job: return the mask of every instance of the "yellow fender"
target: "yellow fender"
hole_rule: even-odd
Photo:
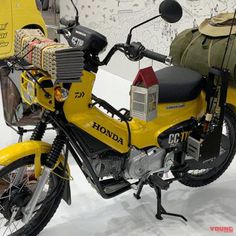
[[[40,176],[41,172],[41,155],[49,153],[51,149],[51,145],[47,143],[40,141],[25,141],[27,142],[23,142],[11,145],[1,150],[0,151],[0,166],[6,166],[16,161],[21,159],[26,156],[35,155],[35,177],[37,178]],[[63,165],[64,156],[60,156],[59,160],[56,166],[57,166],[61,161]],[[67,166],[68,170],[68,174],[69,173],[69,169]]]

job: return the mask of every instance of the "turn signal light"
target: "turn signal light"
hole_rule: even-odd
[[[68,98],[69,92],[67,89],[60,87],[56,87],[55,90],[55,97],[56,101],[61,102],[63,102]]]

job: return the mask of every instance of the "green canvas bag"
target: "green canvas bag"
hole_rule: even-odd
[[[170,50],[170,54],[173,58],[173,64],[176,65],[186,67],[194,70],[206,76],[209,72],[209,68],[213,67],[221,67],[225,50],[227,43],[228,37],[226,33],[230,31],[229,30],[230,26],[225,24],[225,14],[220,14],[224,16],[224,26],[217,27],[212,26],[212,23],[209,28],[206,22],[209,22],[209,19],[205,20],[198,29],[188,29],[180,33],[174,40],[171,45]],[[230,70],[230,80],[236,81],[236,35],[235,28],[233,28],[233,34],[230,38],[229,49],[227,53],[225,62],[224,67]],[[219,24],[219,16],[217,16],[217,24]],[[228,13],[228,17],[232,17],[232,13],[230,16]]]

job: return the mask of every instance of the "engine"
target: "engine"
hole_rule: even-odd
[[[166,150],[161,148],[152,148],[147,151],[145,151],[134,149],[130,152],[129,156],[125,155],[121,155],[113,151],[104,152],[104,153],[100,155],[90,159],[91,164],[97,176],[101,178],[111,176],[117,179],[122,177],[126,179],[138,179],[142,178],[145,174],[150,173],[164,172],[168,172],[173,164],[174,154],[170,153],[166,154]]]
[[[138,179],[142,178],[145,174],[149,173],[153,173],[164,170],[165,166],[165,161],[166,153],[165,149],[157,148],[154,148],[150,149],[146,152],[134,149],[132,151],[126,163],[126,167],[125,169],[124,176],[126,179],[130,179],[130,178],[134,179]]]
[[[127,156],[125,155],[121,155],[115,152],[111,151],[107,151],[100,155],[90,159],[91,164],[94,170],[98,177],[102,178],[105,177],[112,176],[116,179],[120,178],[122,174],[122,171],[124,167]]]

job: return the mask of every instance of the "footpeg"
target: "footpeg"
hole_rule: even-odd
[[[101,181],[101,184],[103,188],[105,193],[107,194],[111,194],[121,190],[125,188],[127,188],[131,186],[131,184],[127,181],[123,179],[119,180],[112,179],[109,179]]]

